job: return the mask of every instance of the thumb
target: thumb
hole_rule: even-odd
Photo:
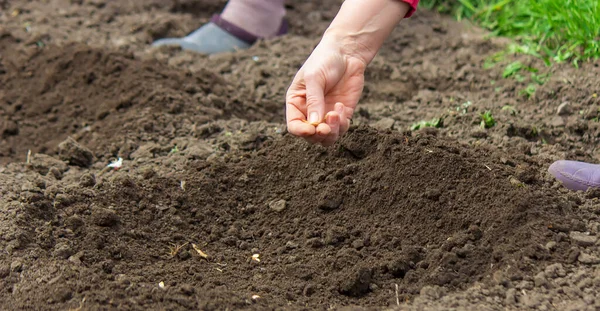
[[[314,124],[319,123],[323,121],[324,115],[325,106],[324,93],[324,87],[325,81],[318,75],[311,75],[313,74],[305,76],[306,94],[307,111],[307,115],[308,122]]]

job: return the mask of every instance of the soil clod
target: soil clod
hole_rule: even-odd
[[[58,145],[59,153],[60,158],[65,161],[72,165],[84,167],[89,167],[93,162],[94,157],[91,151],[77,142],[73,138],[69,138]]]
[[[117,215],[115,211],[105,208],[97,207],[92,210],[92,220],[94,224],[99,226],[106,227],[112,227],[118,224],[119,220],[119,216]]]
[[[353,297],[360,297],[368,293],[370,289],[369,286],[371,282],[372,274],[372,270],[367,268],[359,268],[357,269],[353,269],[345,273],[344,278],[346,278],[340,282],[339,289],[340,293]]]
[[[269,203],[269,208],[277,212],[281,212],[286,208],[287,204],[288,203],[284,200],[274,200]]]

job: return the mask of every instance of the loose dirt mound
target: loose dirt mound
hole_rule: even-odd
[[[128,165],[137,169],[98,174],[72,173],[61,182],[51,177],[40,177],[21,191],[18,199],[8,205],[22,205],[18,223],[26,228],[21,235],[3,232],[4,239],[12,242],[14,269],[6,278],[6,290],[19,281],[19,272],[26,271],[25,287],[16,286],[11,297],[19,308],[44,302],[55,303],[57,307],[86,297],[86,304],[138,309],[153,307],[234,308],[252,305],[252,295],[259,295],[256,308],[285,306],[288,301],[311,308],[353,304],[382,306],[395,303],[394,284],[398,284],[400,298],[408,298],[426,285],[462,288],[499,270],[516,279],[547,261],[563,261],[570,242],[561,242],[553,253],[542,246],[556,234],[548,227],[571,229],[573,217],[570,203],[539,187],[512,183],[509,178],[516,174],[515,168],[502,163],[494,152],[469,150],[455,143],[419,135],[415,138],[396,133],[380,133],[362,126],[351,131],[334,151],[308,146],[290,137],[268,139],[258,152],[233,153],[226,160],[192,161],[186,170],[174,176],[171,170],[146,166],[148,159],[141,155]],[[178,154],[154,160],[163,164],[185,158]],[[32,282],[36,275],[56,275],[56,279]],[[38,247],[34,260],[23,251]],[[204,260],[194,248],[194,244],[209,256]],[[169,256],[169,246],[181,248]],[[77,176],[79,183],[68,182]],[[157,286],[164,281],[164,290]]]
[[[246,101],[243,93],[237,91],[218,75],[207,70],[201,70],[193,74],[171,68],[156,62],[137,60],[132,55],[116,52],[108,52],[78,44],[72,44],[62,47],[50,46],[42,49],[32,48],[22,50],[17,47],[17,40],[8,35],[3,35],[0,44],[2,73],[0,79],[1,88],[0,99],[4,104],[0,109],[0,115],[3,145],[0,149],[0,161],[24,160],[28,150],[54,154],[58,143],[70,136],[85,144],[98,156],[126,156],[136,149],[140,141],[151,141],[165,143],[176,137],[192,135],[196,127],[215,119],[228,119],[236,115],[250,121],[280,118],[279,113],[265,111],[264,105],[240,104]]]

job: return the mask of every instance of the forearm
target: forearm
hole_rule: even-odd
[[[359,58],[367,64],[371,62],[386,39],[398,23],[404,18],[411,8],[409,4],[400,0],[345,0],[337,15],[323,36],[323,40],[333,40],[341,43],[346,53]]]

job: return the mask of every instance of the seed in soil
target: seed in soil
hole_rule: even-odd
[[[324,119],[318,122],[310,122],[307,120],[302,120],[303,123],[304,121],[304,123],[312,125],[316,127],[320,124],[323,123],[325,123],[326,118],[324,118]]]

